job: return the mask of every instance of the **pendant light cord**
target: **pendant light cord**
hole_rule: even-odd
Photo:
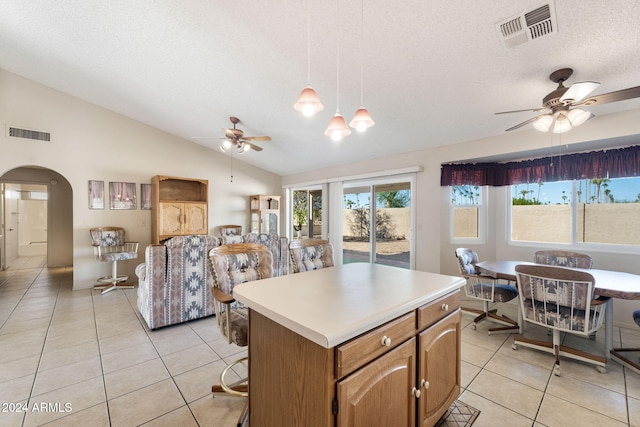
[[[340,112],[339,111],[339,83],[340,61],[340,43],[339,20],[339,0],[336,0],[336,26],[337,48],[337,82],[336,86],[337,90],[336,97],[336,105],[337,103],[336,113]]]
[[[361,36],[360,45],[361,53],[360,51],[361,73],[361,101],[360,105],[364,105],[363,99],[363,95],[364,65],[364,0],[361,0]]]
[[[311,40],[310,42],[311,32],[310,28],[311,24],[311,0],[307,0],[307,31],[308,65],[307,69],[308,83],[309,87],[311,83],[310,71],[311,69]]]

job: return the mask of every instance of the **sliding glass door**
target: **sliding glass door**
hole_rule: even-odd
[[[412,190],[412,179],[402,179],[353,183],[343,183],[343,263],[362,262],[368,262],[395,266],[403,268],[412,268],[411,257],[412,207],[411,208]]]

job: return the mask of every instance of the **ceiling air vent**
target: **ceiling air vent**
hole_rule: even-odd
[[[13,127],[7,127],[7,136],[11,137],[22,138],[44,141],[50,141],[50,133],[33,130],[24,129]]]
[[[557,26],[553,4],[554,3],[550,2],[533,10],[520,14],[500,22],[496,24],[496,28],[502,41],[503,41],[505,48],[512,48],[519,45],[546,35],[557,32]]]

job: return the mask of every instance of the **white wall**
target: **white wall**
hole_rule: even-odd
[[[8,72],[0,70],[0,164],[0,176],[11,170],[24,166],[39,166],[58,172],[68,180],[73,190],[73,247],[74,289],[92,287],[96,278],[109,274],[109,266],[94,260],[88,228],[99,226],[123,226],[126,230],[128,240],[140,241],[139,260],[122,264],[121,271],[135,278],[134,269],[137,264],[144,261],[144,249],[151,240],[151,210],[139,210],[140,183],[149,183],[153,175],[161,175],[209,179],[209,226],[211,234],[218,224],[242,224],[246,230],[249,226],[249,196],[253,194],[281,194],[281,180],[279,176],[234,159],[234,183],[229,180],[229,157],[225,155],[171,135]],[[138,195],[138,210],[88,210],[88,180],[103,180],[107,189],[109,181],[135,182]],[[7,125],[52,133],[50,142],[7,137],[5,129]]]

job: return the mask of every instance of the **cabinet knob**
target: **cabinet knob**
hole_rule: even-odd
[[[389,337],[385,336],[383,336],[381,340],[381,345],[389,347],[391,344],[391,339]]]
[[[421,381],[421,387],[425,389],[429,389],[430,385],[431,384],[427,381],[423,379]]]
[[[421,394],[421,391],[418,389],[414,387],[413,386],[412,393],[416,398],[420,398]]]
[[[445,311],[449,311],[449,307],[448,304],[443,303],[442,306],[442,310]]]

